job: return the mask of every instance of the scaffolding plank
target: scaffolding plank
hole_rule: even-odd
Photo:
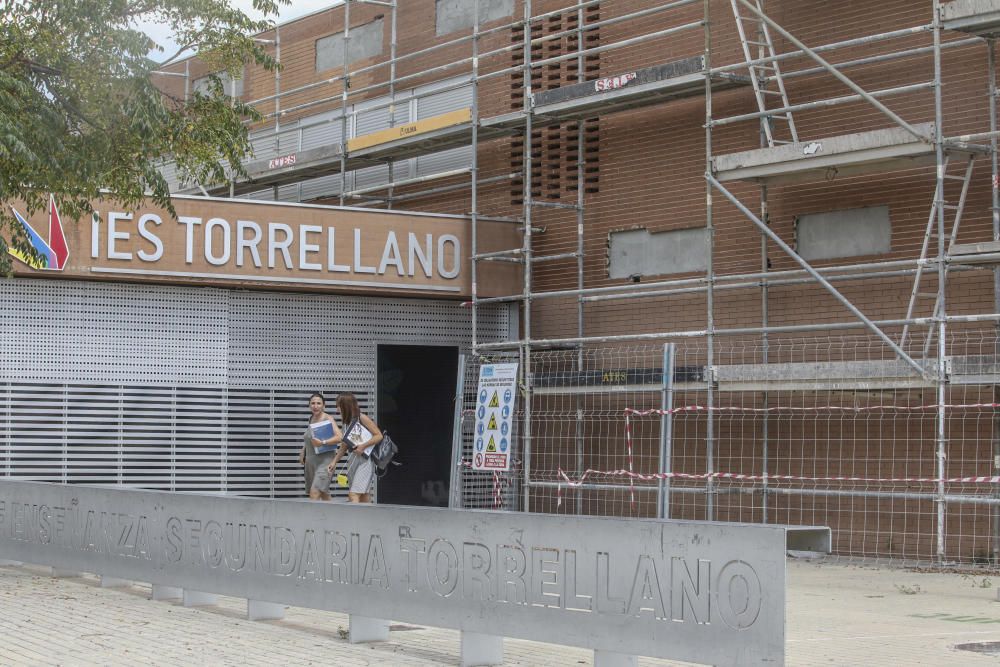
[[[988,382],[981,382],[985,384],[997,384],[1000,379],[1000,358],[995,355],[964,355],[951,358],[951,371],[953,380],[957,378],[963,378],[967,385],[972,378],[993,378]]]
[[[726,365],[716,367],[715,371],[720,391],[741,391],[775,389],[788,390],[868,390],[913,387],[933,387],[934,383],[916,374],[908,364],[899,360],[887,360],[875,359],[859,361],[829,361]],[[930,374],[935,374],[937,369],[937,359],[917,361]]]
[[[1000,36],[1000,0],[955,0],[942,5],[942,18],[945,29],[975,34],[985,37],[995,37]]]
[[[932,141],[923,140],[901,128],[896,127],[802,142],[715,156],[713,160],[713,167],[719,181],[748,181],[772,183],[801,182],[851,176],[909,168],[936,163],[933,123],[915,124],[916,129]],[[948,147],[949,152],[966,155],[977,149],[973,148]]]
[[[413,158],[432,153],[470,145],[472,140],[472,126],[470,109],[464,109],[457,112],[451,112],[362,137],[348,142],[349,168],[354,168],[352,161],[366,160],[370,163]],[[523,113],[503,115],[494,119],[481,120],[478,138],[481,142],[512,134],[524,125]],[[354,143],[363,138],[364,142]]]
[[[395,144],[400,141],[414,139],[446,128],[470,124],[472,117],[471,108],[467,107],[454,111],[448,112],[413,122],[388,128],[356,137],[347,141],[347,149],[349,153],[357,154],[365,149],[387,144]]]
[[[552,123],[606,114],[658,104],[668,100],[704,95],[704,56],[696,56],[614,76],[561,87],[534,94],[534,112],[545,121]],[[751,82],[746,77],[729,76],[718,78],[713,89],[718,90],[739,85],[747,85]]]
[[[1000,241],[990,241],[986,242],[982,242],[963,244],[952,244],[949,254],[950,258],[963,264],[993,264],[1000,263]]]
[[[662,386],[662,368],[607,368],[606,369],[577,371],[573,370],[537,373],[533,375],[533,386],[536,390],[543,387],[599,387],[613,385],[652,385],[658,388]],[[674,382],[704,382],[704,366],[680,366],[674,370]]]
[[[260,159],[249,161],[244,166],[249,178],[235,182],[233,189],[234,195],[241,195],[268,187],[288,184],[311,178],[339,172],[343,148],[339,142],[305,150],[290,152],[278,157]],[[228,183],[204,188],[211,195],[227,195],[231,189]],[[198,188],[189,188],[177,194],[202,194]]]
[[[533,390],[534,395],[596,395],[642,393],[661,393],[663,390],[661,385],[637,384],[620,384],[616,385],[586,386],[558,386],[540,387]],[[705,391],[707,385],[703,382],[676,382],[673,387],[674,392],[695,391]]]
[[[862,360],[731,365],[716,366],[715,375],[719,392],[755,391],[864,391],[917,388],[932,388],[936,386],[932,378],[937,375],[939,361],[935,358],[917,360],[927,373],[927,377],[917,376],[909,365],[899,360]],[[1000,383],[1000,357],[993,355],[961,355],[948,358],[949,375],[948,383],[958,385],[988,385]]]
[[[937,358],[917,360],[926,372],[926,377],[917,375],[909,365],[897,359],[889,359],[741,364],[713,366],[713,381],[719,392],[790,391],[872,391],[898,389],[934,388],[938,367]],[[662,392],[662,371],[657,368],[610,368],[590,371],[559,371],[538,373],[533,376],[533,392],[537,395],[572,395]],[[993,355],[963,355],[949,358],[949,383],[965,385],[983,385],[1000,384],[1000,357]],[[704,391],[706,387],[705,366],[686,366],[675,369],[673,388],[677,391]]]

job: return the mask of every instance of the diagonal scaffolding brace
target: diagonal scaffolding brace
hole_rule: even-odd
[[[763,222],[734,195],[710,174],[706,174],[706,178],[710,184],[731,202],[765,234],[773,242],[798,263],[823,287],[845,306],[897,354],[898,358],[914,368],[922,377],[926,377],[924,368],[907,354],[906,352],[825,278],[793,249],[789,246],[767,225]]]
[[[860,86],[841,72],[834,66],[791,34],[748,0],[736,0],[742,5],[779,33],[797,48],[814,60],[826,70],[899,126],[917,138],[929,142],[934,142],[933,138],[926,136],[917,129],[871,95]]]

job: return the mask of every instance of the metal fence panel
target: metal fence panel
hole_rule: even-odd
[[[831,527],[834,554],[847,559],[994,567],[1000,564],[1000,476],[997,472],[1000,350],[995,332],[953,332],[947,344],[950,374],[944,404],[946,444],[943,475],[938,473],[938,402],[933,383],[897,361],[882,342],[867,336],[771,338],[767,341],[717,340],[710,368],[705,341],[681,341],[676,344],[670,413],[665,413],[662,345],[594,345],[583,349],[531,351],[531,378],[522,378],[515,416],[515,467],[509,474],[493,475],[461,470],[463,506],[567,514],[647,518],[663,511],[667,518]],[[492,356],[470,359],[466,376],[464,456],[469,461],[476,377],[481,363],[502,360]],[[531,424],[526,424],[524,405],[531,389]],[[531,436],[530,456],[524,456],[525,433]],[[936,358],[919,362],[936,370]],[[923,348],[923,340],[912,340],[915,351]]]

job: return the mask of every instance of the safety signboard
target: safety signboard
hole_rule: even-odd
[[[512,452],[510,446],[518,363],[502,363],[500,364],[485,364],[481,366],[477,394],[475,454],[472,467],[476,470],[509,471]]]

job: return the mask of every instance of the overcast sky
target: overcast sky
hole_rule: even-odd
[[[335,5],[341,4],[341,0],[294,0],[290,5],[281,7],[278,17],[270,17],[278,23],[284,23],[295,18]],[[149,55],[154,59],[160,61],[172,55],[176,45],[171,41],[168,29],[164,26],[151,23],[144,23],[138,26],[166,50],[162,53],[154,52]],[[252,0],[230,0],[231,5],[237,7],[250,14],[252,18],[260,18],[252,9]]]

